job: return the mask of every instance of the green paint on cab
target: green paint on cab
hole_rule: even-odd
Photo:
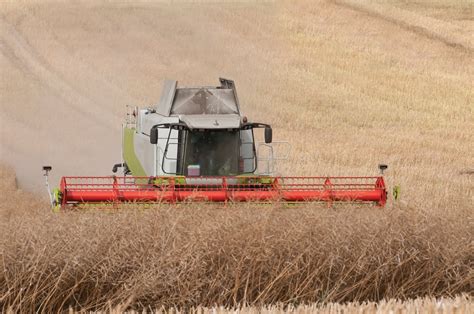
[[[141,164],[135,153],[134,144],[135,128],[124,128],[124,134],[123,153],[123,157],[125,161],[133,176],[147,176],[144,169]]]
[[[171,184],[183,185],[186,184],[186,177],[182,176],[170,176],[168,177],[155,177],[153,180],[153,184],[159,186],[167,186]]]
[[[240,175],[242,176],[237,176],[238,182],[238,184],[247,184],[245,185],[252,184],[257,184],[270,185],[274,183],[275,179],[276,178],[265,176],[252,176]]]

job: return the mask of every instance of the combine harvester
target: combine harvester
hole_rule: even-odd
[[[50,193],[52,205],[57,210],[77,207],[85,204],[114,206],[124,203],[152,203],[194,201],[221,202],[240,202],[244,201],[267,202],[305,202],[322,201],[330,203],[343,201],[372,203],[382,207],[386,204],[387,196],[383,175],[386,165],[379,165],[382,176],[366,177],[287,177],[274,175],[274,165],[275,159],[272,141],[272,127],[267,124],[251,122],[241,112],[234,81],[221,78],[218,87],[178,87],[176,81],[166,81],[159,103],[155,107],[143,109],[129,107],[122,135],[122,162],[113,166],[113,173],[122,168],[123,176],[85,177],[62,177],[59,188]],[[264,143],[256,143],[254,133],[255,129],[264,129]],[[48,175],[51,167],[43,167],[49,192]],[[265,158],[260,156],[263,151],[267,152]]]

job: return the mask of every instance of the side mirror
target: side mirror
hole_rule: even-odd
[[[270,126],[266,126],[265,128],[264,135],[265,139],[265,143],[268,143],[266,144],[272,143],[272,128]]]
[[[157,144],[158,140],[158,128],[155,126],[151,128],[150,133],[150,143],[153,144]]]

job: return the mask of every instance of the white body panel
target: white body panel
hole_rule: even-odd
[[[175,116],[169,117],[162,116],[156,113],[152,113],[145,109],[141,109],[138,111],[136,133],[134,139],[134,143],[136,155],[143,167],[147,176],[160,176],[173,175],[176,171],[177,146],[178,136],[177,130],[159,129],[159,136],[157,145],[151,144],[149,136],[151,128],[155,125],[162,123],[175,123],[179,122],[179,118]],[[167,158],[163,158],[169,133],[171,131],[170,143],[177,143],[175,144],[170,144],[168,149]],[[164,164],[162,166],[161,164],[163,160]]]
[[[255,168],[254,161],[254,147],[253,130],[240,130],[241,143],[240,152],[241,156],[240,156],[243,160],[243,173],[249,173],[255,171],[254,166]]]

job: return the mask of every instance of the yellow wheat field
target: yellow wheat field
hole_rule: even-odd
[[[242,312],[287,310],[290,305],[296,312],[385,311],[472,312],[473,274],[472,232],[474,199],[473,26],[471,1],[328,1],[243,1],[239,2],[189,1],[76,1],[4,1],[0,3],[0,257],[0,307],[5,311],[105,310],[110,311],[206,307],[203,312],[248,305]],[[401,200],[390,200],[386,208],[308,204],[301,206],[234,204],[224,207],[192,204],[106,213],[99,212],[52,214],[45,200],[41,165],[52,164],[54,183],[63,175],[107,175],[120,157],[120,124],[126,104],[149,106],[158,100],[163,79],[174,78],[186,85],[215,84],[219,76],[235,79],[242,108],[251,120],[273,124],[275,140],[289,140],[292,146],[288,159],[277,167],[281,175],[376,175],[378,162],[390,165],[386,177],[389,187],[401,186]]]

